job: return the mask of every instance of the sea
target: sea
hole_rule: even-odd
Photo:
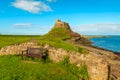
[[[91,38],[88,40],[92,41],[93,44],[91,45],[95,46],[109,50],[116,52],[120,52],[120,36],[106,36],[108,37],[95,38]]]

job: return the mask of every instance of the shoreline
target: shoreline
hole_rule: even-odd
[[[120,55],[120,52],[111,50],[109,49],[103,48],[96,45],[92,45],[95,43],[93,42],[89,39],[96,38],[108,38],[113,36],[96,36],[92,37],[94,36],[89,36],[88,40],[91,41],[91,45],[89,45],[90,47],[102,50],[112,52],[115,54]],[[115,37],[114,35],[113,37]]]
[[[86,39],[87,37],[88,39],[91,38],[103,38],[116,37],[120,37],[120,35],[84,35]]]
[[[107,36],[102,36],[92,35],[90,36],[86,36],[84,37],[89,39],[92,38],[106,38],[111,37],[106,35]]]
[[[110,50],[103,48],[102,48],[98,46],[90,45],[89,47],[95,48],[101,50],[112,52],[115,54],[119,55],[120,57],[120,52],[118,52]]]

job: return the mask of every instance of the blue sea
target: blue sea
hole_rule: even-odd
[[[93,43],[94,46],[98,46],[98,47],[102,48],[113,51],[118,52],[120,52],[120,36],[108,36],[110,37],[100,38],[90,38],[90,39]]]

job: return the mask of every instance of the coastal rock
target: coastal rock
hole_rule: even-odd
[[[71,29],[69,24],[65,22],[62,22],[62,21],[58,19],[54,25],[53,29],[56,28],[62,28],[67,31],[70,36],[71,34],[71,38],[69,39],[67,39],[67,41],[78,44],[79,43],[85,45],[90,45],[91,43],[87,38],[82,35],[77,33],[73,31],[71,30],[73,29]]]

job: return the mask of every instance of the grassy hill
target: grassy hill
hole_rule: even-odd
[[[76,46],[73,44],[66,41],[64,40],[71,38],[72,37],[70,33],[66,30],[63,28],[53,28],[51,31],[46,34],[42,36],[38,39],[36,41],[40,44],[48,44],[54,47],[58,48],[62,48],[68,51],[77,51],[75,52],[85,53],[85,54],[89,52],[84,49],[80,47]]]

